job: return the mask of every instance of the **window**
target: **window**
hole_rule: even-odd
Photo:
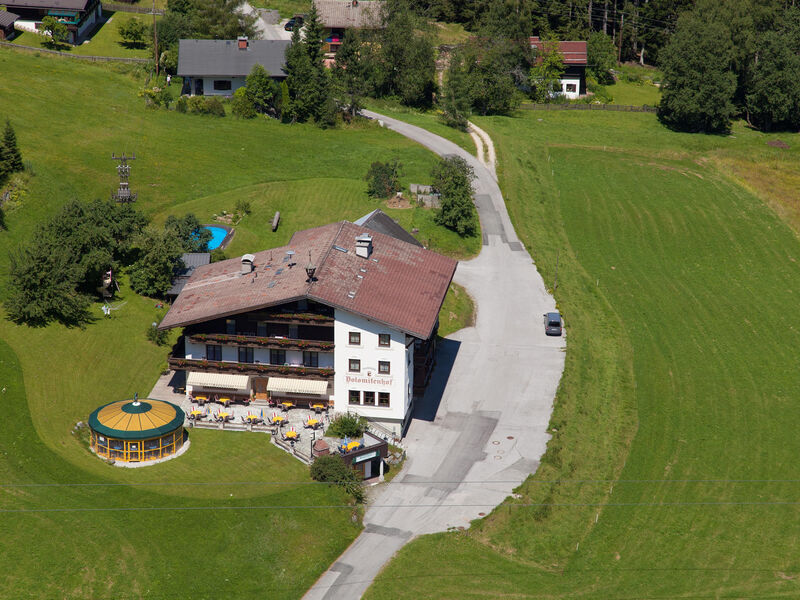
[[[254,363],[254,349],[251,347],[238,347],[238,361],[241,363]]]
[[[375,392],[373,391],[366,391],[364,393],[363,405],[375,406]]]
[[[577,91],[576,86],[576,84],[565,84],[565,91],[568,93],[574,93]]]
[[[349,335],[349,344],[352,345],[360,345],[361,343],[361,333],[359,332],[350,332]]]
[[[226,333],[230,335],[235,335],[236,333],[236,323],[234,319],[226,319]]]
[[[296,325],[289,325],[289,333],[288,337],[292,339],[298,339],[298,326]]]
[[[284,350],[270,349],[270,364],[275,365],[282,365],[286,363],[286,351]]]
[[[361,368],[361,361],[358,359],[349,359],[349,371],[352,372],[360,372]]]
[[[379,361],[378,364],[378,370],[379,374],[386,374],[386,375],[390,374],[390,362],[388,361]]]
[[[209,360],[222,361],[222,347],[219,345],[206,345],[206,358]]]
[[[390,334],[381,333],[383,334],[379,334],[378,338],[379,342],[379,346],[384,347],[389,347],[391,343],[391,338]]]
[[[257,336],[262,337],[266,337],[267,335],[267,327],[266,322],[260,321],[258,322],[257,323]]]
[[[319,365],[318,356],[318,352],[310,351],[303,351],[303,365],[307,367],[318,367]]]
[[[360,404],[360,391],[354,390],[349,390],[349,404],[353,405],[357,405]]]
[[[213,80],[213,89],[216,91],[228,91],[232,89],[232,82],[229,80]]]
[[[379,392],[378,397],[378,406],[383,407],[389,407],[390,403],[390,392]]]

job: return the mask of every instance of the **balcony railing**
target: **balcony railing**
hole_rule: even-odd
[[[331,352],[334,348],[334,343],[329,341],[304,340],[285,338],[267,337],[235,334],[202,333],[189,335],[188,340],[193,343],[204,344],[218,344],[260,347],[274,349],[284,349]]]
[[[169,367],[173,369],[183,370],[183,369],[208,372],[233,373],[247,375],[305,377],[311,379],[320,379],[331,380],[335,371],[331,368],[326,368],[286,365],[274,365],[259,363],[246,363],[183,358],[183,357],[169,356],[168,361]]]
[[[264,315],[261,319],[267,322],[274,322],[305,325],[333,325],[335,317],[328,315],[316,313],[300,312],[276,312]]]

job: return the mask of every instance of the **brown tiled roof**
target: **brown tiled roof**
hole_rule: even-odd
[[[241,274],[241,257],[197,268],[159,326],[164,329],[192,324],[306,298],[360,315],[423,339],[430,337],[457,264],[454,260],[394,238],[345,221],[295,233],[287,246],[255,253],[253,273]],[[373,252],[368,260],[355,254],[355,237],[366,233],[373,237]],[[314,282],[309,283],[304,268],[310,259],[317,269]],[[288,250],[294,251],[294,266],[289,268]]]
[[[563,63],[566,65],[587,66],[587,41],[559,41],[559,51],[563,57]],[[530,45],[538,52],[543,51],[543,41],[537,36],[530,37]]]
[[[348,0],[314,0],[322,24],[327,28],[336,28],[347,29],[351,28],[368,29],[376,29],[381,27],[381,12],[383,4],[382,0],[359,0],[355,2]]]

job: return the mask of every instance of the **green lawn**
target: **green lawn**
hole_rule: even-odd
[[[138,18],[147,24],[152,24],[152,16],[120,12],[104,11],[104,21],[99,24],[87,42],[77,46],[62,45],[59,50],[78,55],[85,55],[136,58],[148,58],[152,57],[152,52],[144,43],[139,47],[129,47],[122,42],[118,32],[119,24],[134,18]],[[48,40],[43,36],[30,32],[22,32],[12,41],[16,44],[50,49],[50,45],[42,44]]]
[[[439,321],[440,319],[439,334],[441,337],[445,337],[463,328],[474,325],[475,313],[474,300],[470,297],[465,288],[455,283],[451,284],[440,312]]]
[[[550,282],[559,255],[558,305],[566,317],[568,340],[566,368],[551,421],[552,440],[536,474],[516,490],[520,494],[467,531],[426,536],[405,547],[370,589],[369,598],[748,598],[800,596],[800,510],[796,503],[800,479],[798,426],[800,311],[796,310],[800,276],[800,240],[786,222],[741,184],[725,165],[734,160],[756,172],[798,173],[797,135],[781,135],[794,148],[788,152],[766,147],[768,137],[737,126],[732,137],[673,134],[660,127],[654,115],[556,112],[478,119],[498,146],[502,184],[512,218],[545,280]],[[798,202],[796,188],[788,203]]]
[[[0,510],[46,510],[51,512],[0,513],[3,524],[0,593],[2,598],[146,598],[299,597],[361,531],[359,516],[338,488],[311,483],[306,466],[270,445],[267,435],[196,430],[190,433],[191,446],[183,456],[160,465],[131,470],[112,467],[92,456],[72,427],[100,404],[149,392],[164,364],[169,349],[146,342],[145,329],[160,316],[153,301],[134,295],[123,282],[111,319],[103,319],[98,305],[93,308],[98,320],[81,329],[55,325],[32,329],[0,319],[0,399],[4,419],[0,434],[0,493]],[[158,221],[191,208],[205,219],[224,208],[232,210],[242,194],[252,201],[253,213],[238,226],[231,251],[256,250],[285,241],[294,229],[361,215],[381,204],[367,197],[363,177],[371,161],[398,157],[405,166],[404,184],[426,177],[436,159],[430,152],[372,123],[327,132],[308,125],[283,125],[271,120],[218,119],[145,108],[137,95],[142,73],[126,65],[87,63],[2,49],[0,53],[0,118],[12,119],[24,159],[35,173],[20,204],[6,213],[7,231],[0,232],[0,291],[6,287],[8,251],[31,236],[35,226],[68,200],[107,197],[118,182],[111,153],[135,153],[130,184],[139,195],[138,207]],[[455,235],[434,225],[429,210],[391,211],[403,223],[415,226],[436,245],[462,252]],[[286,213],[275,239],[268,226],[275,205]]]
[[[409,123],[421,127],[449,140],[461,147],[471,154],[476,154],[475,144],[468,133],[446,125],[440,120],[439,112],[435,110],[424,111],[404,106],[397,102],[378,99],[366,99],[366,108]]]
[[[612,104],[641,106],[645,105],[652,106],[657,106],[660,101],[660,89],[651,83],[632,83],[624,80],[620,80],[606,88],[613,98]]]
[[[286,19],[298,14],[308,14],[310,10],[311,4],[311,0],[253,0],[251,3],[254,7],[279,10],[281,18]]]

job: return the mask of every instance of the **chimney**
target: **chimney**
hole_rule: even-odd
[[[254,262],[255,258],[253,254],[244,254],[241,259],[241,274],[243,275],[248,274],[252,272],[254,268]]]
[[[369,258],[371,254],[373,249],[372,240],[372,236],[368,234],[364,233],[356,237],[356,252],[357,256],[364,258]]]
[[[238,49],[241,50],[248,50],[249,44],[248,38],[245,36],[239,36],[237,40],[238,44]]]

